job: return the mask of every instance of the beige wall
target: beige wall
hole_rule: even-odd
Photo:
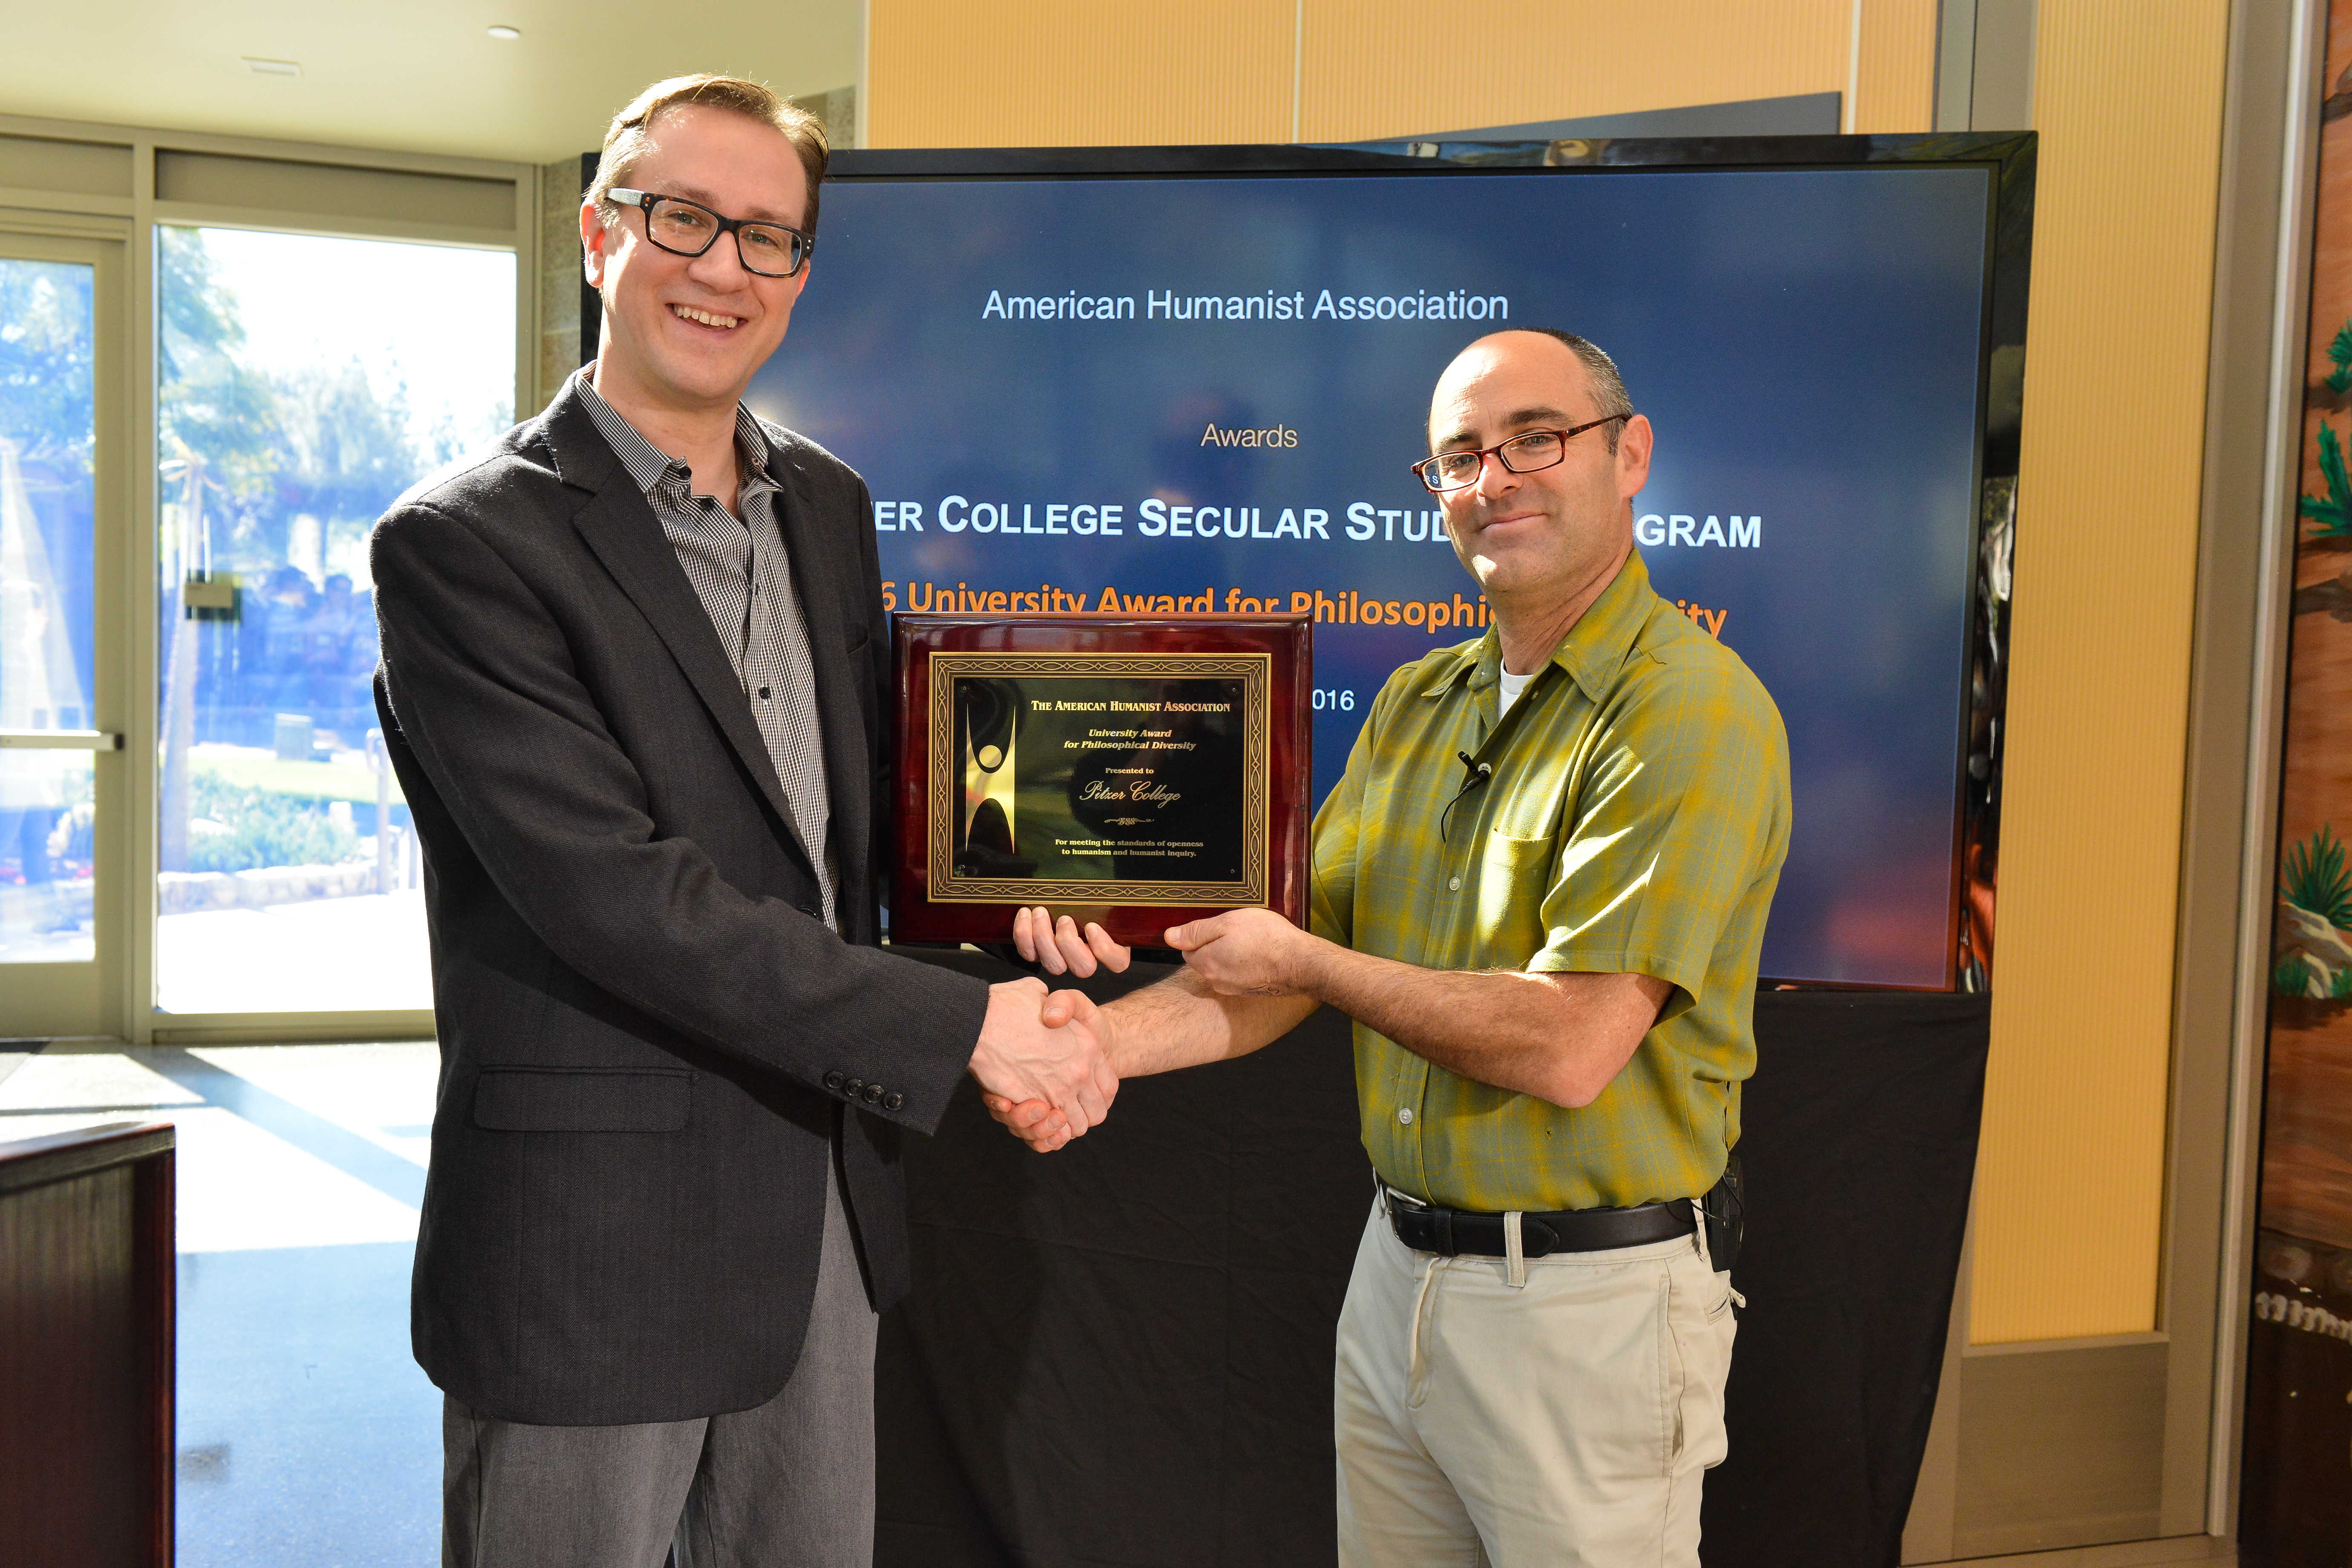
[[[1004,146],[1293,141],[1342,141],[1753,98],[1854,89],[1857,131],[1927,130],[1931,124],[1937,0],[1783,0],[1772,5],[1731,6],[1710,0],[1665,0],[1633,7],[1611,0],[1503,0],[1465,11],[1437,12],[1410,0],[1129,0],[1114,6],[1055,0],[1003,0],[983,27],[949,0],[872,0],[869,24],[868,147]]]
[[[1726,6],[1705,0],[1664,0],[1633,12],[1606,4],[1556,5],[1528,0],[1436,13],[1410,0],[1316,0],[1307,7],[1302,139],[1338,141],[1624,111],[1657,106],[1843,89],[1849,62],[1848,5],[1842,0],[1808,0],[1775,6]],[[1458,47],[1432,48],[1436,37],[1450,33],[1462,41]]]
[[[944,0],[882,0],[869,7],[866,147],[1283,142],[1290,140],[1295,21],[1293,5],[1259,0],[1121,0],[1110,5],[1058,0],[996,0],[983,26],[967,7]]]
[[[2132,1332],[2156,1327],[2174,935],[2226,0],[2127,6],[2122,0],[2041,0],[2033,90],[2042,146],[2022,470],[1998,973],[1975,1253],[1971,1336],[1980,1343]],[[1055,145],[1293,140],[1331,141],[1850,89],[1853,130],[1893,132],[1932,128],[1937,18],[1937,0],[1784,0],[1770,6],[1507,0],[1453,13],[1387,0],[1129,0],[1114,8],[1057,0],[1006,0],[984,29],[949,0],[871,0],[868,145]]]
[[[2180,0],[2154,7],[2118,0],[2042,0],[2033,83],[2041,151],[2021,471],[2014,634],[1993,1042],[1979,1177],[1971,1337],[1978,1343],[2148,1331],[2155,1322],[2177,888],[2227,11],[2226,0]]]

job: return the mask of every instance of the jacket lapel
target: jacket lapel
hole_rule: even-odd
[[[563,481],[595,492],[573,520],[576,530],[661,638],[805,858],[808,854],[743,691],[700,599],[690,584],[649,504],[568,385],[546,416],[546,437]]]
[[[796,457],[771,437],[769,471],[778,483],[776,511],[795,592],[801,604],[809,643],[844,910],[850,906],[850,891],[866,886],[870,820],[869,745],[847,647],[847,613],[840,595],[840,574],[824,568],[842,556],[837,524],[829,531]]]

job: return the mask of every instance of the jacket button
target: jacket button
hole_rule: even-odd
[[[853,1100],[858,1097],[864,1086],[862,1079],[853,1078],[847,1080],[844,1092]]]
[[[826,1074],[822,1080],[824,1087],[829,1090],[839,1091],[844,1086],[846,1077],[841,1072],[836,1070]]]
[[[872,1084],[866,1087],[863,1098],[867,1104],[880,1104],[884,1097],[884,1089],[877,1084]]]
[[[902,1094],[894,1092],[887,1095],[884,1101],[885,1109],[893,1111],[899,1110],[903,1107],[904,1098]]]

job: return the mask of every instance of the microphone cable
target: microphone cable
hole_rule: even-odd
[[[1475,761],[1465,750],[1456,753],[1465,769],[1465,780],[1441,815],[1441,842],[1449,840],[1451,813],[1473,789],[1491,781],[1493,771],[1491,764]]]

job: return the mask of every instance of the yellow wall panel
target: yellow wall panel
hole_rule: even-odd
[[[1937,0],[1863,0],[1851,130],[1863,134],[1927,132],[1933,129],[1939,11]]]
[[[1058,0],[1008,0],[982,14],[949,0],[871,0],[866,145],[884,147],[1290,142],[1343,141],[1851,89],[1860,131],[1926,131],[1932,119],[1937,0],[1786,0],[1770,6],[1725,6],[1713,0],[1668,0],[1631,10],[1613,0],[1502,0],[1440,16],[1412,0],[1130,0],[1112,7]]]
[[[2042,138],[2020,481],[2013,643],[1992,1044],[1978,1191],[1971,1338],[1979,1344],[2145,1331],[2156,1326],[2178,868],[2225,43],[2227,0],[2186,0],[2154,7],[2121,0],[2041,0],[2034,116]]]
[[[869,11],[866,146],[1045,146],[1289,142],[1291,136],[1297,9],[1285,0],[1120,0],[1112,5],[1066,0],[995,0],[984,8],[937,0],[874,0]]]
[[[1510,0],[1439,10],[1408,0],[1305,0],[1300,139],[1309,142],[1340,142],[1846,89],[1854,0],[1784,0],[1771,5],[1731,5],[1717,0],[1657,0],[1635,6],[1612,0]]]

